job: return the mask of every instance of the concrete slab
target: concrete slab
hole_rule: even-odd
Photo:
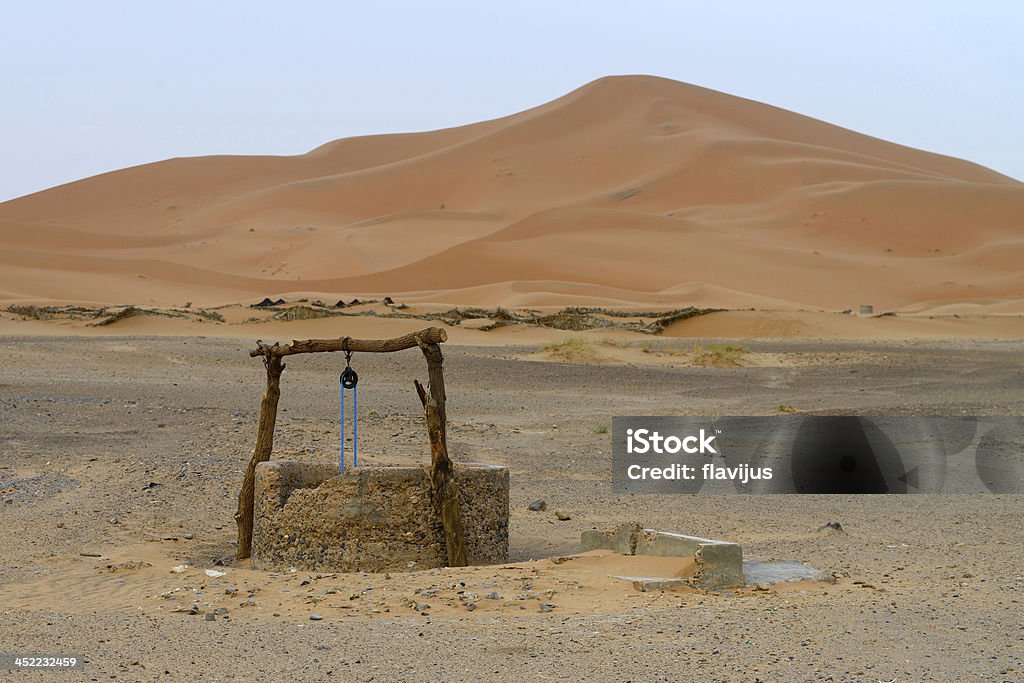
[[[630,581],[635,589],[642,592],[666,590],[672,588],[682,586],[692,586],[690,580],[682,578],[645,577],[623,576],[612,576],[611,578],[620,579]]]

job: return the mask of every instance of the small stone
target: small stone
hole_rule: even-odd
[[[112,517],[107,521],[111,524],[119,524],[119,519],[116,517]]]
[[[232,596],[237,594],[239,589],[235,588],[227,588],[224,590],[224,594],[227,595]]]
[[[538,612],[545,613],[550,612],[554,609],[554,605],[550,603],[541,603],[538,608]]]
[[[322,616],[318,614],[309,614],[309,619],[313,621],[317,621],[322,620]]]
[[[493,591],[488,594],[487,593],[486,599],[495,600],[499,600],[500,596],[497,591]]]
[[[195,536],[191,533],[187,533],[183,534],[183,537],[188,540],[192,540],[194,537]]]
[[[568,514],[560,510],[556,510],[555,513],[556,518],[560,521],[566,521],[571,520],[571,516]]]
[[[547,506],[546,501],[542,499],[538,499],[528,504],[528,510],[533,511],[542,511],[546,510]]]
[[[214,613],[209,613],[205,615],[205,620],[208,621],[216,621],[216,617]]]
[[[466,607],[467,611],[471,612],[476,610],[478,606],[474,603],[469,603]]]
[[[256,602],[253,600],[247,600],[242,602],[239,606],[245,608],[243,607],[248,607],[255,606]]]
[[[217,607],[219,608],[215,608],[214,613],[215,615],[222,616],[226,615],[228,612],[228,608],[224,607]]]

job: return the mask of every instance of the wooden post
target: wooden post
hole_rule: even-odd
[[[247,559],[251,554],[253,522],[255,467],[260,463],[269,460],[272,452],[278,405],[280,394],[280,377],[285,367],[280,355],[273,354],[274,350],[280,348],[276,344],[272,347],[260,343],[260,348],[264,353],[264,361],[267,375],[265,392],[262,399],[256,444],[244,477],[235,518],[238,529],[238,544],[236,552],[236,560]]]
[[[448,565],[454,567],[467,566],[463,529],[459,508],[458,488],[454,478],[454,468],[447,451],[446,428],[446,398],[443,374],[443,356],[438,344],[417,340],[428,364],[429,396],[418,381],[414,382],[425,412],[431,451],[431,461],[430,476],[432,489],[445,534]]]

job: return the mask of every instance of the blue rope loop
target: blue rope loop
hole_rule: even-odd
[[[340,437],[339,456],[339,469],[341,474],[345,474],[345,439],[346,435],[345,424],[345,395],[346,389],[351,389],[353,396],[353,410],[352,414],[353,432],[353,470],[358,466],[358,403],[357,394],[358,374],[351,368],[350,364],[352,353],[348,348],[349,337],[346,337],[343,342],[343,349],[345,353],[346,367],[339,377],[340,391],[340,408],[339,433]]]

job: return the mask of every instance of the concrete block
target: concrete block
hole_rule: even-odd
[[[609,550],[625,555],[634,555],[638,535],[642,527],[637,523],[624,523],[610,530],[586,530],[581,535],[581,548],[583,552],[600,549]]]
[[[741,546],[735,543],[717,542],[699,544],[694,555],[697,565],[697,569],[693,578],[693,584],[698,587],[714,590],[737,587],[745,585],[742,550]]]

